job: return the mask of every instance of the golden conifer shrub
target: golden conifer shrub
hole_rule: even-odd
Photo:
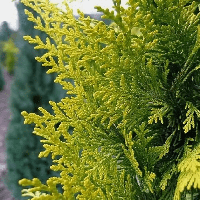
[[[58,73],[55,81],[63,86],[69,96],[57,103],[50,101],[54,114],[53,116],[40,106],[41,116],[33,113],[22,112],[26,124],[35,123],[34,134],[43,137],[42,141],[45,150],[38,155],[42,158],[51,154],[54,164],[50,169],[60,172],[60,177],[51,177],[44,185],[36,178],[32,180],[23,179],[18,182],[24,186],[33,186],[22,191],[24,196],[31,196],[32,200],[41,199],[78,199],[82,200],[127,199],[154,199],[174,200],[198,198],[200,186],[199,169],[199,130],[200,108],[199,94],[200,72],[200,27],[199,23],[200,15],[198,1],[186,0],[129,0],[127,8],[121,7],[121,0],[113,0],[113,7],[116,12],[99,7],[95,7],[104,14],[104,18],[111,19],[113,23],[109,26],[100,21],[94,20],[89,17],[85,18],[83,13],[78,10],[79,18],[75,19],[72,11],[66,2],[64,3],[66,10],[60,9],[47,0],[21,0],[25,5],[35,10],[41,16],[35,18],[31,12],[25,10],[29,20],[35,23],[35,28],[45,32],[48,36],[45,43],[38,37],[24,36],[24,39],[36,44],[35,49],[46,49],[46,54],[35,58],[45,66],[51,66],[47,73]],[[57,189],[58,185],[62,186],[62,192]]]
[[[2,64],[4,64],[6,69],[10,74],[14,74],[14,66],[17,60],[16,56],[19,51],[19,50],[15,45],[12,39],[7,40],[9,41],[3,42],[2,41],[3,45],[3,51],[5,54],[5,62]]]

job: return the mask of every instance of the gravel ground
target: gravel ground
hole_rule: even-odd
[[[14,199],[11,194],[7,188],[4,184],[5,177],[7,169],[6,164],[6,154],[5,137],[9,121],[11,113],[10,114],[8,103],[9,98],[10,94],[10,84],[12,79],[12,75],[11,77],[3,68],[3,72],[5,83],[4,88],[1,92],[0,90],[0,200],[14,200]]]

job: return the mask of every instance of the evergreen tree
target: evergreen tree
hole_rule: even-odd
[[[3,21],[1,26],[0,29],[0,41],[6,41],[10,38],[13,31],[11,30],[7,22],[5,21]]]
[[[13,32],[9,27],[8,23],[5,21],[1,24],[0,31],[0,61],[1,63],[5,62],[5,52],[3,52],[3,42],[8,41],[8,40],[11,36]]]
[[[24,110],[31,112],[37,112],[37,108],[40,106],[44,107],[51,112],[51,109],[49,105],[49,100],[59,101],[63,97],[65,92],[62,90],[61,86],[54,83],[55,74],[51,76],[46,74],[46,69],[39,64],[34,58],[43,54],[44,50],[33,51],[33,46],[28,45],[23,39],[23,35],[31,35],[34,37],[39,35],[42,39],[47,36],[39,31],[34,30],[32,22],[28,22],[27,17],[24,13],[24,8],[26,8],[22,3],[18,3],[17,6],[19,17],[19,30],[18,36],[16,39],[16,44],[19,50],[18,59],[16,64],[15,73],[11,87],[10,107],[12,115],[11,121],[10,121],[6,137],[7,157],[7,166],[8,170],[7,177],[7,184],[9,188],[13,193],[14,197],[19,200],[28,198],[21,197],[21,186],[18,185],[18,180],[24,177],[31,178],[36,176],[41,178],[43,181],[54,174],[49,169],[51,162],[50,158],[46,158],[41,160],[38,159],[38,153],[42,150],[42,146],[40,142],[40,138],[33,137],[32,133],[33,129],[33,126],[28,126],[24,125],[23,118],[20,113]],[[27,8],[27,9],[35,15],[32,9]]]
[[[65,97],[58,103],[50,101],[54,114],[41,107],[35,113],[22,112],[26,124],[35,123],[34,134],[44,138],[42,142],[45,150],[39,153],[39,157],[47,157],[50,153],[54,162],[50,169],[60,172],[60,177],[50,177],[44,185],[37,177],[31,180],[25,179],[20,180],[20,185],[33,187],[23,190],[24,195],[31,196],[32,200],[57,199],[74,199],[76,193],[77,199],[98,200],[117,199],[134,200],[190,200],[199,199],[200,189],[200,78],[200,22],[199,1],[187,0],[129,0],[128,8],[122,8],[120,0],[113,0],[115,12],[97,6],[98,10],[104,13],[104,17],[114,21],[110,27],[104,23],[84,17],[83,13],[79,12],[80,17],[75,19],[72,11],[66,3],[66,12],[58,8],[47,0],[43,1],[21,0],[24,4],[32,8],[39,13],[40,17],[36,18],[30,12],[26,11],[30,21],[36,22],[36,29],[42,30],[49,35],[44,43],[42,38],[27,36],[23,37],[32,44],[36,44],[36,49],[47,49],[46,53],[36,59],[45,66],[51,66],[47,73],[58,72],[55,81],[60,83],[73,97]],[[57,185],[62,185],[63,192],[57,191]],[[66,78],[74,80],[72,85]],[[72,127],[72,134],[67,130]]]

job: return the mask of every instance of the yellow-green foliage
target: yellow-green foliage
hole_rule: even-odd
[[[45,66],[51,66],[47,73],[56,72],[58,75],[54,82],[60,83],[71,97],[63,98],[60,103],[49,102],[55,112],[53,116],[40,106],[41,116],[31,113],[21,112],[25,119],[25,124],[35,123],[34,134],[43,137],[44,151],[40,153],[39,157],[45,157],[51,153],[54,164],[51,169],[60,172],[60,177],[51,177],[44,186],[37,178],[32,180],[22,179],[19,183],[24,186],[34,186],[23,190],[24,195],[31,196],[32,200],[41,199],[72,199],[76,198],[81,200],[126,199],[172,199],[176,200],[183,199],[192,191],[191,198],[199,192],[194,189],[200,189],[199,168],[199,124],[200,112],[199,89],[200,73],[199,75],[200,61],[199,50],[200,44],[199,5],[198,1],[180,0],[128,0],[128,9],[122,8],[120,0],[113,0],[115,12],[97,7],[98,10],[104,12],[104,17],[110,19],[114,22],[109,26],[99,21],[84,17],[83,13],[78,11],[80,16],[76,21],[71,10],[65,2],[66,11],[61,10],[47,0],[21,0],[24,4],[37,12],[41,17],[35,18],[31,12],[25,10],[29,20],[35,22],[35,28],[47,33],[46,44],[38,37],[23,36],[30,43],[36,44],[35,49],[44,49],[48,52],[41,57],[35,58]],[[58,192],[55,185],[62,185],[63,193]],[[74,80],[73,84],[66,80]],[[74,130],[71,134],[69,130]],[[60,123],[58,128],[55,126]]]
[[[15,45],[12,39],[7,40],[9,41],[3,42],[3,51],[5,54],[5,62],[4,64],[7,70],[10,74],[13,74],[14,72],[14,67],[16,60],[16,54],[17,54],[19,50],[18,49]]]

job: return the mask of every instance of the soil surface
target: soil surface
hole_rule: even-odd
[[[10,86],[12,79],[13,76],[10,76],[6,70],[4,69],[3,68],[3,72],[5,83],[4,87],[2,91],[0,91],[0,200],[14,200],[14,199],[11,194],[7,188],[4,183],[7,170],[6,163],[6,154],[5,137],[10,118],[11,113],[10,112],[8,103],[10,94]]]

